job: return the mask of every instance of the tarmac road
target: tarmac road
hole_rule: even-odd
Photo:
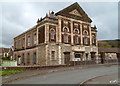
[[[25,79],[21,80],[19,80],[9,83],[10,84],[79,84],[84,81],[97,76],[100,76],[108,74],[118,73],[118,67],[117,65],[113,65],[111,66],[105,66],[94,68],[82,69],[81,71],[80,69],[76,70],[71,70],[59,72],[56,72],[44,75],[40,75]],[[117,76],[116,78],[118,78]]]

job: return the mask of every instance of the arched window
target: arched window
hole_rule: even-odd
[[[50,31],[50,40],[53,41],[55,40],[55,31],[56,30],[52,29]]]
[[[69,30],[66,26],[65,28],[63,28],[64,33],[65,32],[69,32]]]
[[[30,62],[30,53],[28,53],[27,58],[27,63],[29,66]]]
[[[88,31],[86,30],[84,30],[83,33],[83,35],[88,35]]]
[[[79,30],[78,29],[74,29],[74,33],[77,34],[79,33]]]

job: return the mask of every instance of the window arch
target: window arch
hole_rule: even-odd
[[[55,40],[55,30],[54,29],[50,29],[50,40],[53,41]]]
[[[77,34],[79,33],[79,30],[78,29],[74,29],[74,33]]]
[[[66,27],[64,27],[63,30],[65,32],[69,32],[69,29]]]
[[[88,35],[88,31],[86,30],[84,30],[83,33],[83,35]]]

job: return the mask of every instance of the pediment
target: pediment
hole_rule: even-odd
[[[82,15],[77,11],[79,10],[75,9],[70,12],[68,13],[70,14],[82,17]]]
[[[80,6],[77,2],[71,5],[56,13],[56,15],[59,15],[67,17],[72,18],[83,21],[88,22],[90,22],[91,24],[92,21],[85,12]]]

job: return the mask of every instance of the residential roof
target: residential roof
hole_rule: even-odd
[[[110,53],[120,53],[120,49],[118,48],[111,48],[99,47],[98,50],[99,53],[103,52]]]
[[[0,48],[0,53],[8,53],[13,50],[10,48]]]

